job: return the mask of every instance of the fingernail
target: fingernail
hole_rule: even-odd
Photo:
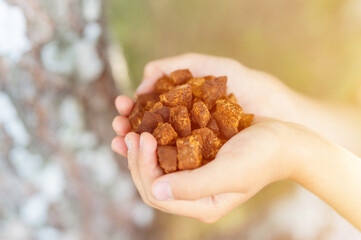
[[[152,190],[153,196],[158,200],[162,200],[160,201],[167,200],[173,200],[173,197],[170,186],[168,182],[160,182],[155,185]]]
[[[131,142],[126,135],[125,140],[125,142],[129,153],[130,151],[131,153],[132,147],[132,146]]]
[[[136,90],[136,93],[142,92],[145,88],[146,86],[145,82],[142,82],[138,87]]]
[[[142,133],[140,137],[140,141],[139,146],[141,150],[143,146],[143,135]]]

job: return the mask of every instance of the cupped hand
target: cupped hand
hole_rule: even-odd
[[[302,143],[310,142],[310,147],[318,141],[315,134],[304,128],[295,124],[265,119],[256,118],[252,126],[242,131],[232,138],[223,146],[214,160],[198,169],[181,171],[165,175],[159,166],[156,153],[157,142],[151,134],[147,133],[138,134],[130,133],[125,137],[128,148],[128,165],[134,182],[144,202],[150,206],[165,212],[190,217],[208,223],[214,222],[253,196],[266,185],[279,180],[292,178],[296,168],[297,163],[301,161],[299,152],[303,149]]]
[[[297,122],[299,116],[297,102],[297,95],[285,86],[278,80],[267,74],[247,68],[236,61],[231,59],[198,54],[186,54],[178,56],[154,61],[147,64],[144,70],[144,75],[142,83],[137,89],[136,94],[151,92],[154,84],[156,80],[165,74],[168,75],[174,70],[188,68],[194,76],[204,76],[208,75],[221,76],[227,75],[228,79],[228,91],[234,93],[238,102],[245,112],[252,113],[257,116],[273,118],[285,121]],[[112,146],[113,150],[124,156],[128,155],[124,137],[131,129],[128,117],[134,104],[133,100],[125,96],[120,96],[116,99],[115,104],[121,116],[117,116],[113,122],[113,127],[118,136],[113,139]]]

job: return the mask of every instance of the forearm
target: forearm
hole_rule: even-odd
[[[315,151],[304,151],[303,153],[302,159],[298,159],[297,170],[292,179],[315,194],[326,202],[361,231],[361,159],[344,149],[330,143],[326,143],[326,144],[316,141],[311,143]],[[312,147],[308,146],[310,150]]]
[[[361,157],[361,106],[352,106],[348,104],[324,102],[306,98],[307,97],[298,97],[300,103],[301,109],[300,115],[298,123],[308,127],[328,139],[342,146],[357,155]]]

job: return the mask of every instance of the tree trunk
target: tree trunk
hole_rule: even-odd
[[[0,205],[0,239],[143,239],[146,232],[138,230],[152,222],[153,212],[140,201],[133,186],[124,161],[114,155],[110,148],[110,142],[114,134],[111,128],[111,122],[116,113],[113,105],[116,91],[107,54],[107,46],[101,0],[64,0],[60,1],[38,0],[0,0]]]

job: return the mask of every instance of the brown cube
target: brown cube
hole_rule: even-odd
[[[223,76],[224,77],[219,77],[205,82],[203,85],[202,94],[203,92],[203,99],[208,108],[208,109],[212,109],[216,101],[222,97],[226,95],[226,89],[227,77]]]
[[[189,84],[186,84],[179,86],[168,92],[161,95],[160,96],[160,100],[164,105],[172,107],[179,106],[181,105],[190,108],[192,103],[192,88]]]
[[[197,129],[192,131],[192,135],[196,135],[199,134],[202,138],[203,141],[202,152],[204,159],[211,160],[213,160],[222,146],[223,145],[220,139],[215,135],[213,131],[208,128],[204,127],[204,128]]]
[[[159,94],[153,92],[151,93],[147,93],[141,94],[137,96],[137,103],[138,101],[141,105],[145,106],[148,102],[154,102],[154,103],[158,101],[159,101]]]
[[[203,102],[203,99],[197,98],[193,98],[192,100],[193,104],[197,102]]]
[[[163,76],[156,81],[154,85],[154,92],[161,94],[169,91],[175,88],[175,84],[172,82],[171,81],[169,77],[165,76]]]
[[[220,99],[216,101],[216,110],[212,115],[216,121],[218,126],[220,130],[221,135],[225,138],[228,139],[232,137],[236,134],[238,133],[238,128],[239,122],[242,117],[243,111],[242,113],[242,108],[237,104],[232,103],[226,99]]]
[[[178,155],[178,169],[180,170],[193,169],[201,166],[202,160],[202,137],[198,134],[194,135],[191,135],[187,137],[183,138],[178,138],[176,143],[177,147]]]
[[[245,114],[245,112],[242,116],[242,117],[239,122],[238,129],[240,131],[250,126],[253,120],[254,116],[253,114]]]
[[[211,116],[209,121],[207,125],[207,128],[211,129],[218,137],[220,133],[219,131],[219,128],[216,121],[215,120],[212,116]]]
[[[144,111],[148,111],[153,108],[156,103],[155,101],[147,101],[144,106]]]
[[[173,127],[180,137],[185,137],[190,135],[191,133],[191,123],[187,109],[185,106],[177,106],[179,107],[174,107],[170,109],[170,115],[169,120]]]
[[[200,101],[193,104],[193,107],[191,113],[191,118],[194,123],[198,124],[201,128],[206,126],[207,125],[211,115],[205,103]]]
[[[227,99],[231,102],[235,104],[237,104],[237,100],[234,94],[232,93],[230,93],[227,97]]]
[[[133,108],[129,116],[129,120],[132,128],[132,131],[136,132],[141,122],[144,115],[144,111],[142,105],[138,102],[137,101]]]
[[[157,114],[146,111],[142,119],[136,132],[140,134],[140,133],[145,132],[153,133],[154,129],[158,126],[158,124],[163,122],[163,120],[160,114]]]
[[[205,79],[203,78],[192,78],[186,83],[189,84],[192,86],[192,90],[193,96],[194,97],[201,99],[202,99],[203,91],[202,92],[203,85],[205,81]]]
[[[153,136],[156,138],[158,145],[171,145],[175,144],[178,135],[173,128],[170,123],[159,123],[159,124],[155,130],[154,129]]]
[[[188,69],[180,69],[182,70],[177,70],[171,73],[170,72],[170,77],[174,84],[178,85],[186,83],[187,81],[193,77],[191,73]]]
[[[160,102],[155,103],[154,105],[149,111],[153,113],[160,114],[162,117],[164,122],[168,122],[169,120],[169,108],[165,106]]]
[[[163,169],[165,173],[169,173],[173,172],[177,170],[177,148],[174,146],[158,146],[157,152],[158,158],[159,163],[161,168]]]
[[[206,79],[204,80],[207,81],[215,79],[215,77],[211,75],[209,75],[202,78]]]

